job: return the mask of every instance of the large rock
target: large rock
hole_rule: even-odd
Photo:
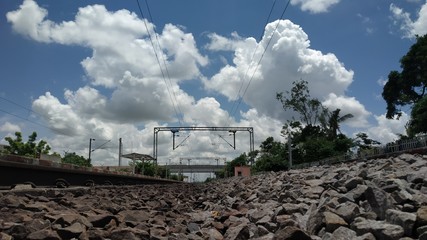
[[[66,239],[70,239],[79,237],[80,235],[86,231],[86,230],[85,226],[77,222],[70,226],[63,228],[58,229],[57,231],[61,238]]]
[[[127,210],[119,212],[118,217],[118,218],[128,226],[133,227],[139,224],[139,223],[148,221],[150,219],[150,215],[147,211],[139,210]]]
[[[44,229],[34,232],[33,232],[28,235],[27,235],[25,239],[32,240],[59,240],[63,239],[57,234],[57,232],[50,229]]]
[[[229,227],[224,236],[225,239],[236,240],[242,240],[249,239],[250,234],[249,230],[248,225],[244,223],[237,226]]]
[[[113,219],[117,221],[118,223],[118,220],[116,216],[109,214],[100,214],[96,215],[92,215],[87,217],[88,221],[95,227],[98,227],[103,228],[113,220]]]
[[[395,209],[395,203],[394,201],[388,193],[372,184],[370,184],[370,185],[366,190],[364,193],[364,197],[365,197],[370,207],[371,208],[367,210],[371,210],[376,213],[378,217],[381,221],[385,219],[386,210],[391,209]]]
[[[296,227],[292,226],[288,226],[284,228],[277,231],[274,235],[274,240],[310,240],[312,239],[307,233],[300,229]]]
[[[387,223],[383,221],[378,221],[365,219],[358,216],[351,225],[351,228],[356,231],[357,235],[362,235],[368,233],[372,233],[378,239],[396,240],[401,238],[404,234],[404,230],[402,226]]]
[[[325,227],[327,232],[334,232],[337,228],[342,227],[344,227],[348,225],[344,219],[343,219],[339,216],[338,215],[331,212],[325,212],[323,213],[324,217]]]
[[[405,235],[408,236],[413,236],[414,227],[416,219],[416,214],[404,212],[397,210],[390,209],[386,211],[386,221],[392,224],[398,225],[402,227],[403,227]]]

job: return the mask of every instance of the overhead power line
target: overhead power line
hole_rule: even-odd
[[[255,50],[254,50],[250,60],[250,64],[249,64],[247,69],[242,79],[241,78],[241,83],[238,91],[235,97],[236,100],[233,101],[233,104],[231,109],[231,113],[233,113],[234,112],[238,102],[239,102],[241,92],[246,81],[245,81],[249,71],[253,64],[252,63],[255,57],[255,55],[259,47],[259,44],[257,44]],[[277,0],[275,0],[273,3],[263,28],[262,32],[259,37],[258,39],[259,43],[261,41],[265,31],[265,27],[268,23],[270,19],[272,13]]]
[[[165,72],[164,72],[158,55],[153,41],[153,38],[147,24],[146,18],[144,16],[142,9],[140,5],[139,0],[136,0],[138,7],[139,11],[144,22],[145,27],[149,36],[149,38],[151,45],[162,75],[162,77],[165,83],[170,99],[174,109],[175,114],[178,120],[180,126],[182,126],[182,122],[181,121],[182,117],[182,113],[180,109],[179,108],[178,103],[175,104],[176,100],[176,96],[174,92],[173,94],[175,97],[175,101],[172,95],[172,94],[168,84],[166,80]],[[163,56],[163,63],[164,61],[165,70],[167,73],[170,84],[172,88],[172,86],[169,74],[169,72],[167,69],[166,61]],[[153,30],[155,35],[158,42],[159,49],[161,50],[160,44],[157,37],[155,30]],[[151,18],[151,12],[149,9],[147,1],[146,3],[150,16]]]
[[[26,107],[11,100],[0,96],[0,100],[1,99],[14,105],[24,109],[35,114],[40,116],[40,114],[36,112],[31,109]]]
[[[273,37],[277,30],[280,23],[280,20],[284,18],[283,17],[290,4],[290,0],[288,0],[283,11],[282,11],[281,15],[269,40],[266,45],[260,58],[256,66],[242,95],[237,101],[238,101],[237,105],[234,109],[234,111],[232,108],[231,116],[235,116],[244,97],[254,77],[255,73],[256,73],[267,50],[272,41]],[[251,63],[253,59],[259,44],[258,44],[252,56]],[[252,64],[250,64],[247,71],[246,72],[244,77],[246,78],[248,72],[250,67],[252,66]],[[239,88],[238,97],[240,94],[241,89],[243,85],[243,83],[240,89]],[[268,18],[270,18],[271,13],[273,9],[271,9]],[[274,1],[272,8],[274,7],[275,3]]]

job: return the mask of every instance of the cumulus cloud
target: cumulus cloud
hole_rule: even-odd
[[[32,0],[25,0],[18,10],[7,13],[7,18],[16,32],[26,35],[37,41],[46,42],[52,42],[69,45],[78,45],[93,49],[93,55],[83,60],[82,65],[90,78],[93,84],[112,88],[118,86],[123,75],[127,71],[138,77],[160,77],[164,74],[159,67],[143,20],[139,19],[136,14],[125,10],[110,12],[102,5],[87,6],[79,9],[74,21],[55,23],[46,19],[47,10],[40,7]],[[192,35],[184,32],[178,27],[168,23],[158,37],[161,48],[159,50],[159,44],[154,44],[160,61],[165,60],[170,75],[175,77],[171,80],[179,80],[192,79],[200,74],[198,66],[207,65],[207,58],[199,54]],[[148,31],[153,34],[154,25],[148,22]],[[28,20],[33,15],[39,16]]]
[[[343,123],[352,127],[364,127],[369,124],[367,118],[371,115],[360,102],[353,97],[339,96],[333,93],[330,93],[327,98],[322,104],[332,110],[336,109],[340,109],[340,115],[343,116],[347,114],[351,114],[354,116]]]
[[[234,32],[231,34],[231,38],[227,38],[222,36],[215,33],[212,33],[208,34],[208,39],[209,37],[210,41],[206,46],[206,48],[212,51],[232,51],[243,44],[244,44],[245,39],[239,36],[237,32]]]
[[[399,120],[395,119],[387,119],[385,114],[380,115],[375,117],[377,124],[373,127],[368,128],[367,131],[368,135],[373,139],[377,140],[383,144],[394,141],[399,139],[399,134],[406,134],[406,130],[405,126],[408,121],[410,117],[406,113],[402,113],[402,115]]]
[[[243,99],[248,104],[257,110],[259,114],[283,121],[291,118],[290,113],[285,113],[281,105],[275,98],[276,92],[291,90],[292,82],[302,79],[309,82],[310,95],[325,102],[330,96],[345,96],[345,91],[353,80],[353,71],[347,70],[334,54],[330,53],[325,54],[317,50],[310,48],[310,43],[307,34],[297,25],[288,20],[279,20],[267,25],[263,39],[258,43],[253,39],[240,40],[238,46],[234,50],[233,65],[226,65],[212,78],[204,80],[205,87],[211,90],[218,91],[230,100],[236,100],[237,92],[243,81],[244,89],[251,82]],[[363,125],[368,113],[354,98],[342,98],[346,103],[346,113],[360,114],[359,123]],[[340,101],[331,101],[330,105],[335,108],[340,107]],[[267,48],[266,52],[260,64],[257,64],[263,52]],[[252,59],[254,49],[258,50]],[[272,38],[269,46],[270,37]],[[215,42],[216,38],[211,40]]]
[[[412,20],[411,15],[403,9],[399,7],[394,3],[390,4],[390,9],[392,16],[393,23],[398,26],[403,34],[403,37],[408,38],[414,38],[416,34],[421,36],[427,34],[427,0],[421,7],[417,15],[415,20]]]
[[[80,117],[76,113],[69,105],[63,104],[54,96],[49,92],[45,93],[47,94],[41,96],[33,102],[33,110],[43,117],[45,121],[47,121],[49,127],[53,130],[59,133],[64,135],[71,136],[82,135],[85,130]]]
[[[9,122],[5,122],[4,124],[0,125],[0,132],[14,133],[15,132],[21,132],[21,128],[20,126]]]
[[[32,0],[25,0],[18,10],[7,13],[7,18],[16,32],[36,41],[79,46],[92,50],[91,55],[82,60],[81,64],[89,81],[88,85],[75,89],[65,89],[63,99],[48,92],[33,101],[33,110],[43,117],[46,124],[58,134],[48,141],[55,148],[65,151],[79,149],[78,154],[86,156],[88,152],[88,140],[95,137],[97,146],[104,141],[111,141],[105,146],[111,149],[97,149],[92,156],[98,166],[117,164],[118,139],[123,137],[125,153],[138,152],[152,154],[153,127],[168,126],[167,122],[178,123],[174,111],[182,111],[184,121],[193,126],[252,126],[256,135],[255,147],[270,135],[281,141],[280,129],[291,113],[284,112],[280,104],[275,98],[276,92],[290,90],[293,81],[301,79],[308,81],[311,95],[317,98],[330,108],[340,108],[343,114],[350,113],[357,116],[347,123],[351,126],[360,126],[366,124],[366,119],[370,114],[355,98],[346,96],[346,90],[353,80],[353,71],[345,68],[335,55],[311,48],[309,38],[302,28],[288,20],[279,20],[266,26],[263,38],[259,42],[254,38],[244,38],[233,32],[229,38],[213,33],[208,35],[211,42],[204,47],[209,51],[228,51],[234,54],[231,63],[226,65],[210,78],[202,76],[200,69],[209,63],[208,58],[200,54],[192,34],[184,32],[184,28],[168,23],[157,36],[159,42],[154,47],[163,66],[159,67],[143,21],[129,10],[109,11],[102,5],[93,5],[80,8],[73,21],[55,22],[47,19],[48,12]],[[231,151],[227,141],[233,141],[227,133],[182,133],[179,140],[191,135],[179,148],[172,151],[172,137],[170,132],[164,132],[159,135],[159,155],[163,161],[166,156],[188,156],[189,152],[195,152],[201,156],[215,156],[219,153],[231,158],[242,152]],[[230,100],[237,100],[245,93],[243,100],[250,109],[240,113],[236,119],[227,112],[217,99],[210,97],[196,99],[181,88],[181,82],[193,79],[202,79],[205,89],[222,94]],[[315,13],[324,12],[340,1],[308,1],[296,0],[291,3],[300,6],[303,10]],[[246,133],[236,135],[236,146],[246,146],[243,151],[248,151],[249,138]],[[154,34],[155,25],[148,23],[148,31]],[[266,52],[260,65],[257,64],[265,48]]]
[[[341,0],[291,0],[291,4],[294,5],[300,5],[301,10],[306,11],[308,11],[312,13],[321,13],[328,12],[330,8],[334,5],[338,4]]]
[[[231,119],[214,98],[203,98],[196,102],[194,98],[180,88],[180,82],[202,77],[198,67],[208,65],[208,59],[200,54],[192,34],[186,33],[178,26],[167,24],[156,38],[160,41],[154,47],[157,53],[154,53],[143,22],[137,15],[126,10],[111,12],[101,5],[93,5],[80,8],[72,21],[57,23],[46,19],[48,12],[34,1],[26,0],[18,10],[8,13],[7,18],[16,32],[40,42],[82,46],[92,50],[92,55],[82,60],[81,64],[91,84],[77,89],[65,89],[64,101],[48,92],[33,101],[33,110],[39,114],[47,125],[58,134],[50,140],[54,148],[65,151],[80,149],[78,153],[84,156],[88,153],[88,142],[90,138],[110,140],[116,143],[120,136],[127,142],[125,152],[135,152],[152,153],[153,126],[165,126],[165,122],[176,122],[174,111],[182,111],[184,119],[192,124],[221,125],[228,123]],[[98,148],[93,155],[94,161],[102,165],[114,162],[117,157],[116,152]],[[170,135],[159,137],[159,156],[170,155]],[[198,146],[200,151],[209,145],[209,138],[202,138],[190,145],[193,149]],[[149,31],[153,34],[154,25],[149,23]],[[182,148],[173,154],[184,154]],[[108,162],[98,162],[101,158]],[[158,60],[162,63],[161,69],[158,64]],[[36,16],[29,20],[27,16]],[[105,92],[104,87],[110,90]],[[155,54],[159,56],[157,61]]]
[[[232,120],[229,115],[227,111],[221,109],[220,103],[214,98],[208,97],[200,99],[196,104],[194,104],[192,108],[186,111],[184,122],[191,124],[198,124],[202,123],[203,125],[210,126],[229,126]]]
[[[136,14],[125,10],[110,12],[102,5],[95,5],[79,8],[74,20],[60,23],[56,23],[46,19],[48,12],[31,0],[26,0],[19,9],[8,13],[7,18],[15,31],[40,42],[52,42],[68,45],[76,45],[92,49],[92,56],[85,58],[81,63],[90,82],[93,87],[85,86],[75,91],[66,90],[65,97],[68,102],[67,107],[72,108],[74,113],[86,117],[99,117],[108,121],[141,122],[154,120],[171,121],[174,108],[180,108],[172,103],[179,101],[190,102],[194,100],[179,88],[179,82],[200,77],[199,67],[208,64],[208,59],[199,53],[193,35],[184,32],[178,27],[168,23],[156,38],[155,53],[152,46],[143,20],[139,19]],[[41,97],[35,102],[35,107],[42,105],[46,108],[55,105],[41,104],[45,101],[51,101],[51,94]],[[103,87],[112,89],[111,95],[104,95],[96,88]],[[55,111],[44,109],[48,122],[52,123],[54,117],[49,115]],[[148,31],[153,34],[154,25],[148,22]],[[57,121],[54,128],[59,127]],[[158,62],[162,63],[160,68]]]

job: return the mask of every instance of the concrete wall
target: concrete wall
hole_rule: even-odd
[[[46,160],[59,163],[61,162],[61,157],[52,155],[45,154],[41,154],[40,156],[40,160]]]

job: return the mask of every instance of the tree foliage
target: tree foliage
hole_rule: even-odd
[[[145,162],[137,161],[135,167],[135,171],[137,174],[141,174],[147,176],[154,176],[156,175],[161,177],[162,178],[167,178],[170,174],[170,170],[163,166],[159,166],[154,163],[150,162]]]
[[[386,117],[390,119],[394,118],[395,116],[400,117],[402,113],[401,107],[407,105],[411,105],[411,106],[421,100],[426,95],[427,79],[427,34],[421,37],[417,36],[417,40],[415,44],[413,44],[407,54],[403,56],[400,60],[402,70],[401,72],[395,71],[391,71],[388,76],[388,80],[383,89],[382,95],[387,104],[387,110]]]
[[[356,136],[353,141],[354,141],[355,146],[356,146],[363,150],[370,149],[376,146],[376,145],[380,145],[381,143],[375,140],[369,138],[367,134],[362,132],[358,133],[357,132]]]
[[[329,140],[333,140],[337,138],[337,133],[341,133],[340,126],[341,123],[349,119],[355,117],[351,114],[347,114],[343,116],[340,116],[340,113],[341,109],[337,109],[331,112],[328,110],[323,111],[320,117],[320,121],[323,128]]]
[[[285,156],[287,154],[286,147],[283,143],[275,141],[273,137],[269,137],[261,143],[259,152],[258,153],[258,158],[253,167],[254,172],[271,171],[279,171],[288,169],[288,162]]]
[[[324,108],[319,100],[314,98],[311,98],[308,87],[308,82],[303,80],[298,81],[294,81],[293,86],[290,92],[286,90],[286,95],[282,92],[276,94],[276,99],[280,101],[285,111],[290,109],[300,114],[300,119],[304,125],[316,125],[322,112],[324,111]]]
[[[16,155],[34,157],[36,158],[40,156],[40,154],[48,154],[51,149],[47,142],[41,139],[38,143],[36,140],[37,136],[37,132],[33,132],[28,138],[28,142],[23,142],[22,133],[20,132],[15,132],[15,136],[16,138],[14,139],[10,137],[6,137],[5,139],[9,144],[9,146],[5,146],[5,149],[6,153]]]
[[[92,165],[89,160],[85,158],[82,156],[78,155],[74,152],[72,153],[65,153],[64,157],[61,159],[62,163],[66,163],[75,165],[87,167],[91,167]]]
[[[282,130],[282,134],[292,140],[292,147],[293,163],[299,163],[313,161],[337,155],[345,154],[351,148],[353,144],[352,140],[341,133],[340,127],[341,123],[353,117],[352,114],[341,115],[341,109],[330,110],[321,104],[319,100],[311,97],[308,88],[308,82],[302,80],[294,82],[291,91],[287,91],[287,96],[282,93],[277,93],[276,97],[282,104],[285,110],[294,110],[300,117],[300,121],[294,119],[286,123]]]
[[[411,112],[411,119],[408,124],[407,133],[410,138],[414,137],[417,133],[427,133],[427,96],[424,96],[422,99],[415,104]]]
[[[248,165],[250,159],[248,155],[246,153],[242,153],[242,154],[231,161],[226,163],[226,164],[223,170],[217,171],[215,173],[216,178],[222,178],[234,176],[234,168],[237,166],[243,166]]]

